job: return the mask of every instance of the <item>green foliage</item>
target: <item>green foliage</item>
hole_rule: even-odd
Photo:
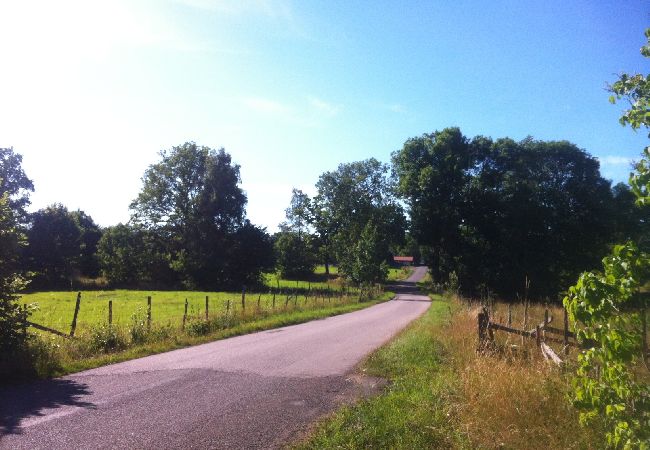
[[[390,248],[403,243],[406,224],[402,207],[397,202],[393,193],[393,185],[388,175],[388,167],[372,158],[367,160],[346,164],[341,164],[336,171],[327,172],[321,175],[316,185],[318,192],[312,203],[313,222],[318,240],[325,249],[327,257],[333,255],[339,265],[340,272],[357,283],[370,283],[385,280],[387,270],[380,265],[390,257]]]
[[[101,231],[90,216],[81,211],[70,212],[66,207],[60,204],[53,204],[32,214],[31,219],[31,225],[27,233],[28,245],[24,253],[24,267],[35,275],[32,284],[33,288],[43,288],[70,287],[70,281],[74,275],[79,274],[94,276],[98,275],[97,246],[101,236]]]
[[[128,225],[118,224],[118,225],[107,228],[98,243],[97,255],[100,263],[101,272],[112,285],[126,285],[133,284],[138,281],[144,281],[147,264],[150,255],[146,250],[145,236],[142,231]]]
[[[30,204],[29,193],[34,191],[34,187],[32,182],[26,175],[21,166],[22,162],[22,155],[15,153],[13,148],[0,148],[0,194],[7,194],[8,198],[8,206],[12,211],[17,224],[24,225],[28,219],[28,214],[25,208]]]
[[[339,269],[349,277],[354,283],[368,283],[386,280],[389,266],[386,261],[387,253],[387,248],[381,245],[383,238],[379,233],[378,227],[371,221],[366,224],[361,233],[358,240],[351,245],[346,252],[342,252],[339,258]]]
[[[129,329],[129,333],[131,338],[131,342],[135,344],[141,344],[146,342],[150,332],[147,328],[147,315],[144,307],[139,307],[131,314],[131,321]]]
[[[88,349],[91,353],[100,352],[108,353],[125,349],[129,344],[120,329],[112,325],[103,324],[93,328],[90,334],[88,343],[89,349]]]
[[[647,294],[644,290],[650,281],[650,255],[633,242],[613,247],[612,254],[603,260],[603,273],[587,272],[582,274],[575,285],[570,288],[564,302],[572,317],[578,323],[577,338],[589,348],[580,353],[574,384],[573,404],[581,410],[581,421],[590,422],[598,417],[604,418],[607,428],[607,444],[613,448],[650,448],[650,384],[639,363],[645,363],[646,355],[642,354],[644,335],[642,329],[649,303]],[[625,97],[630,101],[631,108],[624,112],[620,121],[622,125],[630,124],[633,129],[650,125],[650,93],[647,76],[622,74],[619,80],[610,87],[613,94],[611,101]],[[647,147],[644,152],[645,157],[636,166],[636,173],[630,175],[630,184],[640,206],[647,206],[650,202],[649,192],[650,170],[650,153]],[[644,46],[641,51],[644,56],[650,56],[650,47]],[[650,44],[650,29],[645,32]]]
[[[185,289],[225,287],[239,287],[243,284],[261,280],[261,271],[270,265],[269,261],[272,257],[272,247],[264,229],[256,227],[244,219],[246,196],[239,186],[240,178],[239,166],[232,163],[231,156],[222,149],[218,151],[189,142],[160,153],[161,160],[148,168],[143,177],[143,189],[131,205],[133,224],[144,230],[151,238],[153,253],[166,261],[167,271],[157,271],[152,274],[153,281],[169,284],[181,284]]]
[[[17,274],[17,255],[22,242],[22,237],[17,227],[9,201],[9,192],[4,192],[0,197],[0,360],[11,359],[15,357],[17,353],[24,351],[28,336],[23,331],[23,322],[28,318],[18,302],[17,292],[24,287],[24,282]],[[30,310],[25,311],[28,315]]]
[[[598,417],[604,418],[609,427],[608,444],[615,448],[637,448],[642,445],[650,445],[650,387],[646,380],[639,379],[634,369],[642,358],[642,344],[641,316],[648,305],[647,298],[640,293],[640,288],[650,280],[650,255],[641,251],[632,243],[615,246],[612,255],[603,259],[604,273],[588,272],[581,275],[576,284],[570,288],[564,302],[573,319],[580,324],[576,337],[584,344],[593,347],[583,351],[578,359],[578,368],[574,383],[573,403],[581,411],[581,420],[587,423]]]
[[[296,232],[290,231],[281,231],[276,236],[275,242],[276,260],[276,268],[279,274],[282,278],[295,279],[300,279],[312,276],[316,265],[316,261],[313,249],[310,243],[310,236],[303,234],[301,235]]]
[[[641,127],[648,128],[650,123],[650,75],[634,74],[623,73],[616,82],[609,86],[609,90],[613,93],[610,97],[610,102],[614,103],[624,97],[629,102],[630,108],[625,110],[619,120],[622,125],[629,125],[635,130]],[[641,54],[645,57],[650,57],[650,28],[645,30],[646,44],[641,49]]]

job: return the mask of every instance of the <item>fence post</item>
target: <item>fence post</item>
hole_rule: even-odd
[[[647,364],[648,359],[649,355],[648,354],[647,331],[647,324],[646,309],[645,307],[641,309],[642,329],[642,341],[643,361]]]
[[[276,295],[277,294],[273,293],[272,304],[272,309],[275,310],[275,305]]]
[[[537,347],[541,347],[541,329],[539,325],[540,324],[536,325],[536,343]]]
[[[512,323],[512,314],[511,305],[512,304],[508,303],[508,316],[507,323],[508,327],[511,327]]]
[[[257,309],[259,312],[260,308],[261,294],[261,293],[258,295],[257,304]]]
[[[208,321],[209,319],[209,298],[207,295],[205,298],[205,320]]]
[[[230,299],[227,299],[227,313],[229,313],[230,309]]]
[[[28,323],[27,319],[28,317],[27,305],[23,303],[22,308],[22,330],[25,337],[26,339],[27,335]]]
[[[182,330],[186,329],[185,328],[187,318],[188,306],[188,300],[186,297],[184,307],[184,312],[182,324]]]
[[[109,300],[108,307],[108,320],[109,326],[112,325],[113,311],[113,305],[112,300]]]
[[[81,292],[78,292],[76,302],[74,314],[73,319],[71,326],[70,336],[73,337],[75,333],[77,324],[77,319],[79,311],[81,298]]]
[[[242,313],[245,312],[245,294],[246,288],[247,287],[243,286],[242,291],[241,304],[242,302]]]
[[[151,296],[148,296],[147,299],[147,331],[150,331],[151,325]]]
[[[477,351],[485,350],[489,345],[488,329],[489,327],[489,314],[487,308],[483,307],[481,311],[478,315],[478,335],[479,343]]]
[[[569,354],[569,334],[568,313],[566,307],[563,308],[564,324],[564,334],[563,338],[564,350],[564,354],[567,355]]]

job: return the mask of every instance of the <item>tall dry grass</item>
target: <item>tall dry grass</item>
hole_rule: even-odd
[[[477,315],[480,309],[478,305],[455,298],[451,300],[451,319],[441,330],[440,338],[448,352],[447,359],[458,379],[458,394],[452,405],[462,431],[475,448],[551,449],[600,448],[604,442],[597,430],[580,428],[578,421],[578,415],[565,396],[570,388],[571,355],[565,368],[559,368],[545,361],[531,339],[523,341],[520,336],[495,330],[495,350],[488,353],[477,353]],[[529,309],[528,329],[544,320],[544,305],[532,304]],[[507,305],[497,303],[492,306],[492,319],[505,324],[507,320]],[[512,327],[523,328],[524,305],[512,305]],[[561,329],[563,315],[561,307],[550,307],[550,313],[554,318],[555,326]]]

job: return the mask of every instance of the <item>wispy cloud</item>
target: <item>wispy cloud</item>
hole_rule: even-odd
[[[243,104],[249,109],[253,111],[262,113],[283,114],[287,114],[291,112],[291,108],[289,106],[277,101],[266,98],[260,97],[248,97],[243,99]]]
[[[606,165],[616,166],[625,165],[630,165],[635,161],[631,158],[612,155],[608,155],[603,157],[598,157],[601,164]]]
[[[317,97],[310,96],[308,99],[310,106],[320,112],[322,112],[330,116],[334,116],[338,114],[341,108],[340,106],[332,104]]]
[[[386,108],[391,111],[398,114],[405,114],[409,111],[408,110],[405,106],[399,103],[395,103],[387,105],[386,104]]]
[[[292,8],[288,2],[281,0],[249,0],[245,1],[239,0],[175,0],[175,2],[192,8],[235,16],[249,15],[253,14],[265,16],[272,19],[285,20],[290,21],[294,20]]]

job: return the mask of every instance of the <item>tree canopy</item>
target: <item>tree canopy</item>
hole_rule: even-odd
[[[528,138],[518,142],[508,138],[494,140],[480,136],[470,139],[462,135],[458,127],[444,130],[408,140],[402,149],[393,154],[394,169],[399,181],[398,190],[409,207],[412,233],[419,243],[428,248],[427,260],[435,280],[445,283],[451,275],[458,278],[464,293],[479,294],[488,290],[504,297],[514,297],[518,293],[523,294],[526,279],[530,280],[533,295],[554,297],[583,270],[595,267],[606,252],[615,228],[614,201],[609,182],[600,175],[598,161],[571,143],[564,141],[543,142]]]
[[[390,245],[403,242],[406,223],[402,208],[396,200],[393,193],[393,185],[389,177],[389,167],[372,158],[367,160],[339,165],[338,170],[322,173],[316,185],[318,193],[313,200],[313,206],[315,229],[321,241],[330,248],[339,266],[339,272],[344,274],[355,282],[364,283],[383,281],[387,273],[386,263],[390,256]]]
[[[240,175],[239,166],[233,163],[229,154],[223,149],[215,150],[189,142],[160,153],[160,161],[151,165],[142,177],[143,185],[141,192],[131,205],[133,224],[150,233],[156,247],[168,264],[176,279],[167,281],[180,283],[187,288],[214,288],[236,285],[244,280],[259,279],[261,267],[265,266],[271,250],[266,246],[266,239],[253,239],[261,246],[259,255],[244,266],[234,262],[243,256],[236,253],[236,249],[243,249],[246,243],[237,241],[241,237],[259,237],[259,233],[266,233],[261,229],[255,229],[245,219],[246,196],[240,187]]]

